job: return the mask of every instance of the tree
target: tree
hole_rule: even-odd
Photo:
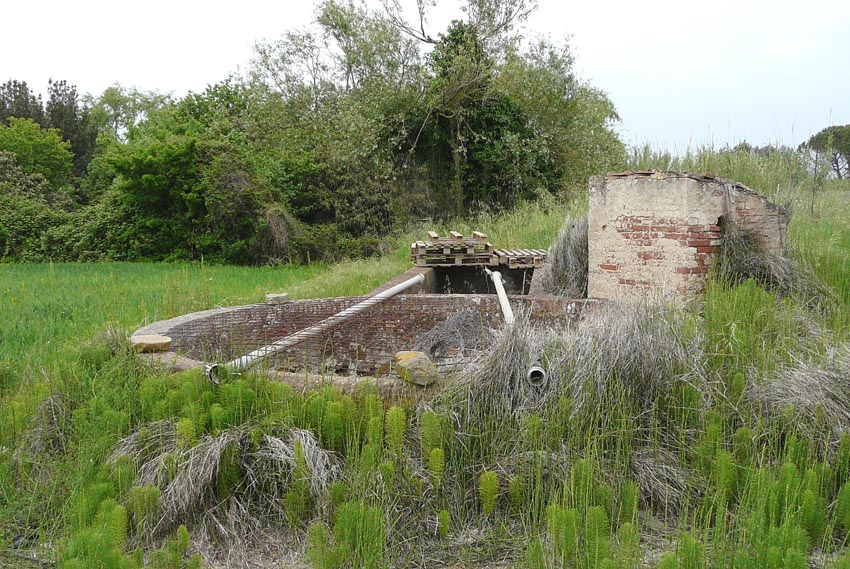
[[[194,138],[177,137],[166,133],[162,136],[127,146],[124,151],[111,156],[111,163],[120,178],[116,188],[122,198],[122,205],[130,221],[118,238],[125,254],[131,257],[162,260],[168,258],[191,258],[199,227],[206,213],[203,202],[198,193],[199,180],[198,165],[199,156],[197,142]]]
[[[23,171],[29,174],[37,173],[43,175],[51,185],[57,186],[69,183],[71,179],[73,158],[70,143],[62,140],[59,131],[54,129],[44,129],[32,120],[9,117],[9,126],[0,125],[0,151],[8,151],[15,155],[18,164]]]
[[[40,261],[49,258],[47,235],[53,227],[57,227],[67,220],[66,210],[70,204],[66,196],[60,192],[53,191],[40,173],[27,173],[19,166],[16,155],[10,152],[0,151],[0,260],[13,259],[20,261]]]
[[[840,179],[850,177],[850,124],[841,126],[830,126],[813,135],[807,142],[802,145],[828,159],[831,170],[836,177]]]
[[[545,144],[556,170],[557,191],[568,192],[585,186],[590,175],[603,173],[619,166],[625,157],[625,148],[613,128],[619,117],[613,104],[606,94],[577,78],[573,70],[574,60],[567,44],[557,44],[544,40],[538,40],[522,51],[513,48],[508,51],[495,79],[496,85],[512,99],[527,115],[530,127]]]
[[[42,125],[44,118],[43,108],[41,98],[33,93],[25,82],[14,80],[10,80],[4,84],[0,84],[0,123],[7,123],[10,116],[25,119],[30,119]]]
[[[505,48],[514,43],[513,31],[516,24],[524,22],[537,6],[536,0],[465,0],[461,7],[467,18],[466,23],[475,29],[477,37],[486,51],[494,55],[501,54]],[[440,41],[433,38],[426,30],[429,7],[436,6],[436,0],[417,0],[418,24],[411,24],[404,18],[401,0],[383,0],[384,7],[390,21],[400,30],[419,41],[436,45]]]
[[[126,142],[134,128],[167,106],[172,102],[169,96],[152,91],[143,91],[133,88],[126,88],[118,84],[109,87],[96,99],[91,99],[87,101],[90,119],[96,125],[99,132],[108,133],[120,142]]]
[[[552,174],[558,170],[551,162],[545,145],[530,126],[527,115],[517,102],[493,82],[498,70],[494,60],[488,55],[478,37],[477,27],[455,20],[431,52],[429,60],[432,75],[426,88],[424,99],[407,115],[408,135],[402,147],[409,157],[426,166],[431,183],[437,190],[437,212],[461,216],[471,204],[500,207],[536,196],[542,189],[552,189]]]
[[[88,107],[81,102],[75,86],[70,84],[63,80],[57,81],[50,80],[48,87],[48,99],[45,105],[45,118],[44,125],[58,131],[64,139],[70,143],[70,148],[74,156],[73,163],[74,174],[78,176],[83,175],[94,153],[97,136],[97,128],[95,123],[90,119]]]

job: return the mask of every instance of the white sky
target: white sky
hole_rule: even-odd
[[[556,0],[539,0],[539,7],[525,27],[527,35],[543,34],[555,39],[569,37],[580,76],[610,95],[623,120],[619,130],[628,144],[649,142],[656,146],[678,151],[701,144],[734,144],[745,139],[755,144],[778,143],[796,145],[829,124],[850,124],[850,3],[846,0],[653,0],[564,2]],[[114,83],[183,96],[246,69],[255,39],[277,39],[284,30],[305,27],[313,18],[314,0],[214,2],[207,0],[77,0],[5,1],[0,22],[0,81],[18,78],[43,93],[49,78],[69,80],[82,92],[96,95]],[[453,0],[441,0],[429,31],[435,37],[458,12]],[[414,10],[416,0],[400,0]]]

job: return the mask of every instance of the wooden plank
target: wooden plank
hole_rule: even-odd
[[[457,241],[463,242],[464,238],[463,234],[460,233],[455,231],[450,231],[449,233],[454,240]]]
[[[477,239],[483,242],[486,242],[488,238],[487,239],[487,235],[481,232],[475,231],[473,231],[472,234],[473,238]]]
[[[429,239],[432,243],[438,242],[439,240],[439,236],[436,232],[432,231],[428,231],[428,235]]]

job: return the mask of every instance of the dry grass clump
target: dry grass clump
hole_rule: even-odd
[[[588,268],[588,224],[586,216],[579,219],[567,215],[564,224],[550,250],[548,262],[542,269],[541,285],[544,292],[574,298],[587,298]]]
[[[663,511],[670,515],[675,516],[686,503],[699,498],[705,486],[705,481],[700,479],[694,472],[683,467],[675,455],[664,448],[635,450],[632,454],[630,462],[631,470],[640,492],[641,499],[649,506],[658,511]]]
[[[439,323],[417,339],[412,349],[424,352],[433,357],[467,356],[484,348],[492,338],[492,332],[483,320],[479,311],[471,309],[466,309],[453,314]]]
[[[546,347],[550,372],[555,382],[555,388],[573,399],[573,413],[581,413],[599,401],[627,401],[642,410],[650,409],[661,397],[669,395],[671,386],[679,382],[685,382],[699,389],[706,403],[711,396],[705,372],[705,359],[701,334],[689,315],[658,304],[647,304],[630,306],[611,304],[586,316],[581,323],[566,334],[553,337]]]
[[[70,415],[64,399],[61,394],[56,393],[49,396],[38,406],[30,422],[30,426],[22,435],[12,458],[15,463],[19,468],[25,464],[30,467],[29,474],[34,477],[49,476],[48,466],[50,457],[65,453],[66,449]]]
[[[241,430],[229,430],[214,436],[205,436],[198,444],[179,453],[174,460],[174,476],[162,490],[160,501],[160,519],[154,528],[154,532],[169,530],[185,520],[192,514],[202,511],[207,499],[213,496],[219,479],[219,473],[225,454],[232,445],[238,445],[243,436]],[[140,473],[138,480],[140,484],[152,484],[154,480],[145,480]]]
[[[293,429],[281,436],[266,434],[255,450],[247,455],[243,464],[245,488],[246,492],[253,497],[255,504],[261,509],[263,516],[284,519],[283,493],[292,481],[293,475],[299,468],[296,446],[299,446],[308,478],[306,482],[311,496],[320,506],[326,505],[329,483],[341,476],[342,468],[336,455],[320,447],[312,432],[300,429]]]
[[[767,290],[782,296],[792,297],[809,307],[817,306],[830,297],[829,292],[813,273],[794,259],[765,250],[759,238],[753,232],[729,222],[724,227],[719,269],[722,277],[731,284],[740,284],[751,278]]]
[[[850,346],[846,345],[828,349],[822,361],[799,361],[794,365],[781,369],[775,378],[752,382],[744,393],[745,400],[769,417],[783,417],[808,432],[814,432],[818,428],[830,427],[836,437],[845,432],[850,432],[850,357]]]
[[[120,441],[107,461],[116,465],[122,457],[129,456],[138,467],[134,486],[153,485],[161,490],[158,507],[155,512],[155,519],[143,520],[146,538],[167,533],[179,524],[194,519],[206,541],[226,542],[240,539],[244,532],[264,520],[285,521],[284,494],[292,482],[294,473],[299,472],[306,478],[307,490],[317,505],[323,505],[327,502],[328,484],[340,475],[341,468],[334,454],[320,448],[313,434],[307,430],[292,429],[282,434],[264,434],[259,442],[253,446],[248,444],[250,431],[245,428],[236,428],[205,436],[196,444],[182,449],[177,427],[172,421],[160,421],[143,426]]]
[[[624,306],[612,304],[587,314],[582,321],[564,331],[536,328],[521,314],[514,325],[502,331],[489,351],[463,374],[460,381],[447,389],[436,402],[436,406],[449,404],[472,425],[490,418],[501,419],[518,416],[527,411],[542,412],[563,397],[571,398],[571,417],[597,411],[605,413],[608,406],[625,403],[639,412],[650,410],[660,399],[670,395],[673,385],[684,383],[696,388],[707,405],[713,396],[713,389],[706,376],[702,337],[689,315],[658,305]],[[528,367],[537,362],[548,372],[548,379],[540,385],[533,385],[525,379]]]
[[[493,345],[475,362],[464,370],[459,381],[452,384],[435,400],[435,408],[446,404],[463,406],[459,414],[466,417],[469,422],[481,421],[489,417],[500,418],[517,415],[527,409],[538,409],[549,395],[547,386],[535,387],[525,380],[528,368],[543,356],[543,346],[552,331],[533,327],[526,314],[516,314],[516,322],[511,326],[506,327],[496,334]]]

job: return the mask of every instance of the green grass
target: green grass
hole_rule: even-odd
[[[307,267],[245,268],[181,264],[0,265],[0,322],[0,509],[0,560],[17,535],[51,545],[52,556],[71,567],[141,567],[135,544],[144,545],[150,565],[187,568],[199,562],[185,545],[203,517],[218,512],[233,498],[246,507],[245,525],[260,520],[276,528],[317,567],[405,566],[441,563],[479,566],[510,558],[520,567],[637,567],[648,551],[655,567],[805,567],[811,555],[825,555],[824,566],[846,567],[850,520],[850,435],[835,432],[828,413],[849,401],[800,400],[796,407],[758,398],[784,368],[804,359],[823,366],[829,349],[850,338],[850,207],[843,184],[821,183],[812,215],[805,173],[789,159],[702,152],[666,166],[713,172],[788,199],[795,212],[788,235],[796,253],[835,294],[831,302],[814,311],[746,282],[735,286],[714,281],[699,309],[672,320],[690,349],[676,352],[662,333],[632,345],[622,338],[624,327],[609,325],[586,348],[587,361],[570,359],[564,333],[541,343],[518,333],[501,343],[482,371],[468,371],[468,387],[447,392],[427,409],[402,402],[384,402],[368,387],[350,396],[329,388],[303,393],[249,374],[213,388],[197,371],[173,375],[153,371],[103,337],[108,330],[128,332],[145,323],[211,307],[258,302],[267,292],[287,292],[298,298],[363,294],[410,267],[408,244],[430,230],[484,231],[497,247],[548,247],[568,212],[580,216],[585,206],[549,201],[438,227],[412,226],[383,258]],[[162,512],[155,498],[168,495],[168,482],[190,476],[188,457],[213,440],[228,442],[223,452],[203,455],[219,465],[218,475],[202,481],[205,491],[186,501],[157,536],[146,536],[145,515]],[[542,350],[563,377],[580,370],[575,389],[559,388],[537,402],[527,393],[505,394],[505,379],[487,372],[511,373],[511,358],[524,361]],[[148,446],[136,456],[105,462],[119,440],[135,432]],[[161,460],[164,481],[159,489],[135,478],[150,461]],[[289,466],[268,462],[271,447],[290,451]],[[635,156],[634,168],[662,163],[664,156]],[[332,456],[340,473],[332,481],[322,457]],[[629,388],[637,382],[658,394],[653,398]]]

